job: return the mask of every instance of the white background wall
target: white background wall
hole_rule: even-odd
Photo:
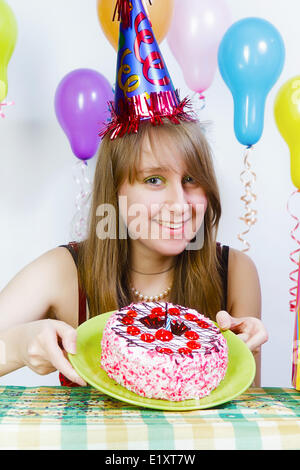
[[[113,84],[115,76],[115,52],[103,34],[98,22],[95,0],[7,0],[17,17],[19,32],[18,42],[8,69],[9,85],[8,98],[16,103],[6,110],[6,118],[0,121],[0,291],[22,267],[47,250],[70,240],[70,224],[75,208],[74,204],[77,188],[72,176],[72,170],[77,160],[73,155],[68,142],[56,119],[54,109],[54,95],[59,82],[65,74],[77,68],[87,67],[98,70]],[[249,254],[257,265],[261,282],[263,298],[263,320],[269,332],[269,342],[262,347],[262,386],[290,386],[294,318],[289,310],[289,274],[293,267],[288,254],[297,247],[289,235],[294,223],[286,209],[287,200],[294,189],[290,179],[289,155],[287,147],[277,131],[273,116],[273,104],[277,91],[286,80],[300,73],[299,31],[300,3],[296,0],[228,0],[234,21],[247,16],[257,16],[267,19],[280,30],[286,46],[286,61],[282,75],[269,95],[266,104],[264,133],[254,150],[252,160],[253,169],[257,175],[257,182],[254,188],[258,198],[254,206],[258,211],[258,221],[248,237],[251,247]],[[244,212],[241,204],[242,188],[239,177],[243,167],[243,148],[235,138],[233,128],[233,103],[229,92],[217,71],[214,82],[206,94],[208,103],[199,117],[213,121],[209,137],[214,151],[216,168],[223,202],[223,213],[219,235],[220,241],[238,249],[243,248],[236,235],[245,228],[238,219]],[[21,385],[58,385],[57,373],[42,377],[25,368],[0,378],[0,384]],[[182,73],[165,40],[160,46],[174,83],[180,90],[182,97],[192,92],[186,87]],[[299,213],[299,199],[290,207],[295,213]],[[89,171],[92,178],[95,160],[89,162]]]

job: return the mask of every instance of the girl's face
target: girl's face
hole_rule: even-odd
[[[187,174],[182,157],[177,149],[162,141],[160,148],[159,162],[151,150],[150,141],[146,138],[143,145],[140,163],[136,180],[130,185],[127,179],[121,186],[118,194],[120,213],[127,227],[130,238],[139,242],[149,249],[166,256],[173,256],[182,252],[194,237],[202,224],[207,205],[207,200],[204,191],[194,179]]]

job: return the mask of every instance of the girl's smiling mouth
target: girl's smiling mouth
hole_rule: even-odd
[[[178,232],[183,230],[185,226],[185,224],[192,218],[189,218],[183,222],[177,223],[173,222],[169,222],[158,220],[154,220],[157,224],[173,232]]]

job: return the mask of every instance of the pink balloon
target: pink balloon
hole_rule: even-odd
[[[167,38],[168,43],[172,52],[179,63],[183,72],[186,83],[188,87],[196,92],[201,93],[207,89],[212,84],[217,67],[217,60],[218,48],[223,36],[232,22],[229,8],[225,0],[175,0],[175,4],[173,18]]]

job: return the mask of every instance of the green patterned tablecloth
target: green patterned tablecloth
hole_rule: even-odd
[[[209,449],[300,449],[300,393],[293,389],[271,388],[252,388],[227,404],[211,409],[181,412],[168,412],[137,407],[123,403],[102,394],[93,388],[39,387],[34,388],[2,386],[0,390],[0,449],[79,449],[136,450],[145,449],[152,450],[177,449],[184,450]]]

